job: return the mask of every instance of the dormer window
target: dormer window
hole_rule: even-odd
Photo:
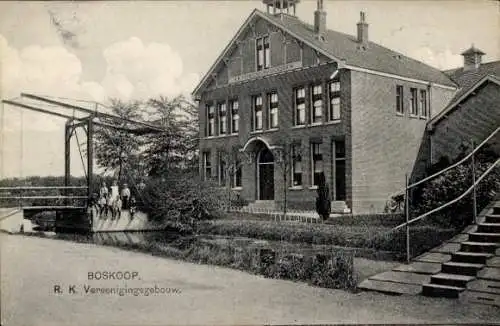
[[[269,39],[268,35],[263,37],[259,38],[256,39],[256,49],[257,69],[258,71],[269,68],[270,66],[270,48]]]

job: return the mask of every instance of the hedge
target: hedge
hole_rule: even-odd
[[[389,251],[394,253],[393,259],[403,259],[406,254],[406,233],[404,228],[394,232],[389,232],[390,228],[384,227],[362,226],[337,226],[321,224],[283,223],[268,221],[253,221],[216,220],[200,223],[197,230],[202,234],[208,234],[252,238],[273,241],[285,241],[289,242],[322,245],[331,245],[354,248],[365,248],[380,251]],[[456,234],[456,229],[444,229],[433,226],[420,225],[410,228],[410,241],[412,256],[417,255],[440,244]]]

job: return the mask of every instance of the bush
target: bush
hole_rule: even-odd
[[[331,288],[351,289],[355,287],[357,282],[354,276],[353,257],[352,253],[342,252],[304,256],[300,254],[289,253],[283,250],[267,248],[237,247],[229,242],[221,245],[202,243],[197,242],[184,258],[189,261],[235,268],[262,275],[269,278],[287,279],[297,281],[304,281],[317,286]]]
[[[432,210],[458,197],[466,191],[472,184],[472,168],[467,164],[462,164],[448,171],[425,184],[420,190],[418,205],[415,208],[415,213],[419,215]],[[473,216],[473,198],[471,193],[456,203],[449,206],[436,213],[428,217],[430,222],[443,226],[461,228],[472,222]],[[500,169],[496,168],[479,183],[476,189],[477,212],[479,213],[494,197],[496,193],[500,190]],[[476,176],[479,177],[492,163],[478,163],[476,166]]]
[[[207,182],[203,182],[193,175],[177,174],[172,174],[164,178],[151,180],[147,183],[143,192],[144,208],[150,219],[155,221],[168,222],[171,227],[187,232],[191,232],[195,230],[197,221],[211,219],[219,216],[223,210],[224,200],[224,194],[223,190],[213,184]]]
[[[328,185],[326,183],[324,173],[321,173],[319,179],[317,192],[316,205],[316,210],[319,216],[321,216],[323,220],[327,220],[329,218],[331,209],[331,205]]]

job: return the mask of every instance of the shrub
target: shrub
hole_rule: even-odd
[[[316,210],[319,216],[324,220],[328,219],[330,215],[331,207],[329,191],[328,185],[326,183],[324,173],[321,173],[319,177],[317,193],[316,204]]]
[[[472,168],[467,164],[462,164],[446,172],[425,184],[420,190],[418,205],[415,208],[416,214],[422,214],[438,207],[458,197],[466,191],[472,184]],[[449,206],[436,213],[429,216],[429,220],[433,223],[444,226],[449,226],[460,228],[471,223],[473,218],[472,205],[473,198],[471,193],[456,203]],[[480,182],[476,189],[476,197],[478,214],[494,197],[496,192],[500,191],[500,169],[496,168]],[[478,178],[492,163],[478,163],[476,167],[476,174]]]
[[[171,227],[188,232],[193,232],[197,221],[215,218],[221,213],[224,202],[224,195],[223,190],[210,183],[199,181],[195,176],[180,174],[172,174],[164,178],[150,180],[143,191],[144,209],[148,214],[150,219],[155,221],[168,222]]]

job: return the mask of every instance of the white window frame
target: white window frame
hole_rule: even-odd
[[[227,126],[227,117],[228,115],[227,106],[226,102],[220,102],[219,104],[218,102],[219,125],[218,129],[219,135],[225,135],[228,133]],[[224,110],[221,109],[225,108],[224,109]]]
[[[211,153],[209,152],[203,152],[203,175],[204,181],[206,181],[210,179],[212,175],[211,157]],[[211,173],[207,174],[207,170],[211,171],[209,172]]]
[[[252,120],[253,122],[252,127],[252,131],[262,131],[263,129],[263,108],[262,95],[261,94],[252,96]],[[260,126],[258,123],[256,122],[260,122]],[[259,108],[259,110],[256,109]]]
[[[293,144],[291,147],[291,154],[290,152],[291,158],[291,187],[294,188],[302,188],[303,186],[303,164],[302,153],[300,148],[300,144]],[[296,181],[295,174],[299,174],[299,173],[296,173],[296,167],[295,163],[300,161],[300,180],[300,184],[297,184]],[[298,157],[301,159],[297,160],[297,158]]]
[[[306,87],[304,86],[300,86],[302,87],[297,87],[294,91],[294,125],[297,126],[302,126],[306,125],[307,121],[306,120],[306,110],[305,97]],[[299,117],[303,116],[303,122],[299,121]]]
[[[239,132],[239,104],[238,100],[232,100],[230,101],[231,119],[231,133],[234,134],[238,134]]]
[[[315,187],[319,186],[315,183],[314,178],[315,171],[318,163],[316,162],[321,162],[320,166],[321,170],[322,171],[319,171],[324,173],[323,161],[323,157],[322,144],[320,143],[311,142],[310,145],[310,152],[311,158],[310,156],[311,168],[311,187]],[[318,147],[319,154],[317,155],[321,155],[321,161],[316,161],[314,158],[315,154],[314,153],[314,149]]]
[[[272,92],[268,94],[268,108],[269,112],[268,117],[268,121],[269,129],[275,129],[279,127],[279,100],[277,92]]]
[[[323,93],[323,85],[321,84],[316,84],[311,87],[311,123],[314,124],[321,124],[323,121],[324,112]],[[320,115],[315,114],[320,111]]]
[[[216,130],[215,119],[216,113],[215,106],[212,102],[211,104],[207,105],[207,136],[210,137],[214,136],[216,135],[215,130]]]

